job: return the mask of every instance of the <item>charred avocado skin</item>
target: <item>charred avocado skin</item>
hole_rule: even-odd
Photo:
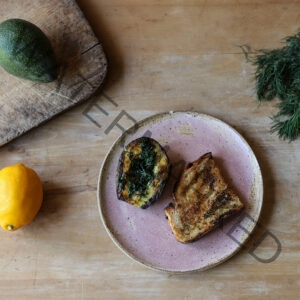
[[[129,143],[123,151],[119,160],[117,175],[117,195],[118,199],[140,208],[146,209],[160,197],[168,179],[170,171],[169,159],[165,151],[157,141],[148,137],[141,137]]]

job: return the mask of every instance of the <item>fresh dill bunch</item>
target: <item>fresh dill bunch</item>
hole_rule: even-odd
[[[280,101],[278,105],[278,113],[272,117],[274,123],[270,131],[276,132],[280,138],[292,141],[296,139],[300,133],[300,30],[293,36],[289,36],[283,39],[285,46],[279,49],[268,50],[264,49],[252,52],[249,46],[240,46],[247,60],[253,64],[256,68],[255,75],[255,87],[258,101],[270,101],[277,97]]]

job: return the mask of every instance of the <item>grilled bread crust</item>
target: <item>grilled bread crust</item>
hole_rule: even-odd
[[[211,153],[210,152],[205,154],[195,161],[187,165],[179,181],[176,185],[173,194],[174,204],[170,203],[165,209],[165,213],[168,219],[168,222],[177,240],[183,243],[188,243],[197,240],[221,224],[222,221],[235,214],[242,209],[244,205],[234,191],[228,185],[221,174],[220,170],[216,165]]]
[[[165,151],[157,141],[148,137],[141,137],[129,143],[125,148],[120,157],[118,166],[117,177],[117,195],[118,199],[140,208],[146,209],[159,198],[162,193],[168,179],[170,168],[168,156]]]

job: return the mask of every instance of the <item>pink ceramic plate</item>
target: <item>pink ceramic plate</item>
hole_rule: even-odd
[[[171,112],[156,115],[139,122],[137,126],[123,135],[115,142],[104,161],[100,173],[98,184],[98,201],[101,218],[108,233],[112,239],[127,255],[146,266],[156,269],[171,272],[184,272],[208,269],[222,263],[238,251],[245,242],[255,226],[254,220],[258,221],[262,205],[263,189],[261,172],[255,156],[250,147],[238,132],[223,122],[210,116],[194,112]],[[223,228],[218,228],[194,243],[184,244],[177,241],[171,231],[164,214],[164,209],[172,200],[172,191],[175,182],[184,164],[193,161],[206,152],[211,152],[221,168],[228,183],[233,186],[246,206],[246,214],[240,214],[224,224]],[[147,209],[137,208],[117,199],[116,192],[116,173],[118,161],[124,146],[131,141],[144,135],[150,136],[158,141],[167,151],[172,167],[172,173],[161,198]]]

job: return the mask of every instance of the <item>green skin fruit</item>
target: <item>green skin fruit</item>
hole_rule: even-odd
[[[38,82],[51,82],[57,78],[57,65],[54,51],[49,40],[43,32],[35,25],[27,21],[20,19],[10,19],[0,23],[0,65],[9,73],[18,77]]]

